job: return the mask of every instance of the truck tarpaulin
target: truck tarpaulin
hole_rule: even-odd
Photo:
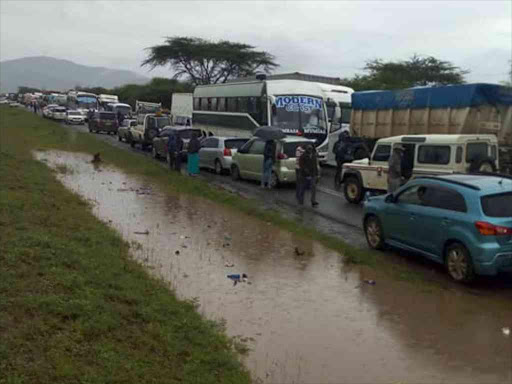
[[[483,105],[512,105],[512,88],[500,85],[479,83],[477,84],[471,84],[431,87],[420,87],[401,90],[385,91],[370,91],[356,92],[352,94],[352,107],[356,110],[408,109],[431,108],[456,108],[473,107]]]

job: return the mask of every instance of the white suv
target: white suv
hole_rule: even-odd
[[[400,144],[404,149],[404,156],[402,172],[406,179],[421,175],[434,175],[456,173],[485,172],[495,172],[498,168],[498,143],[495,135],[453,135],[435,134],[433,135],[419,135],[397,136],[378,140],[374,148],[370,158],[354,161],[343,165],[342,181],[344,185],[344,197],[351,203],[359,203],[363,198],[366,191],[381,193],[387,192],[388,186],[387,180],[388,166],[388,161],[394,146]]]

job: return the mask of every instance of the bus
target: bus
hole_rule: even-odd
[[[352,107],[352,95],[355,91],[347,86],[318,83],[323,92],[327,110],[329,125],[328,152],[326,164],[336,166],[335,156],[332,151],[335,143],[338,139],[339,134],[343,131],[348,131],[350,135],[350,122]]]
[[[83,116],[87,116],[89,110],[97,111],[99,108],[99,104],[97,95],[91,93],[72,91],[68,93],[67,99],[68,109],[72,110],[76,110],[80,111]]]
[[[314,140],[320,161],[326,161],[328,148],[328,121],[326,105],[323,92],[317,83],[299,80],[264,80],[196,86],[193,96],[193,121],[194,127],[206,131],[209,135],[226,136],[250,137],[258,127],[269,125],[280,128],[287,135],[303,136]]]
[[[108,103],[109,104],[119,103],[119,100],[117,95],[99,94],[98,97],[99,106],[105,110],[107,110]]]

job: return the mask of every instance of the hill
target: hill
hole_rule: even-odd
[[[107,88],[111,88],[125,84],[131,83],[136,84],[143,84],[151,80],[144,76],[131,71],[88,66],[77,64],[71,61],[43,56],[28,57],[0,62],[0,92],[16,92],[19,86],[25,86],[43,89],[61,90],[64,91],[73,88],[77,85],[88,87],[101,86]]]

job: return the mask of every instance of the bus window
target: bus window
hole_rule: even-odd
[[[217,111],[217,100],[219,99],[215,98],[211,98],[211,110],[213,111]]]
[[[238,112],[238,99],[236,98],[227,98],[227,110],[230,112]]]
[[[194,98],[193,103],[193,109],[196,110],[200,110],[200,98]]]
[[[249,112],[248,111],[248,98],[243,97],[239,97],[238,100],[238,112],[245,113]]]
[[[226,112],[226,98],[218,98],[218,111]]]

